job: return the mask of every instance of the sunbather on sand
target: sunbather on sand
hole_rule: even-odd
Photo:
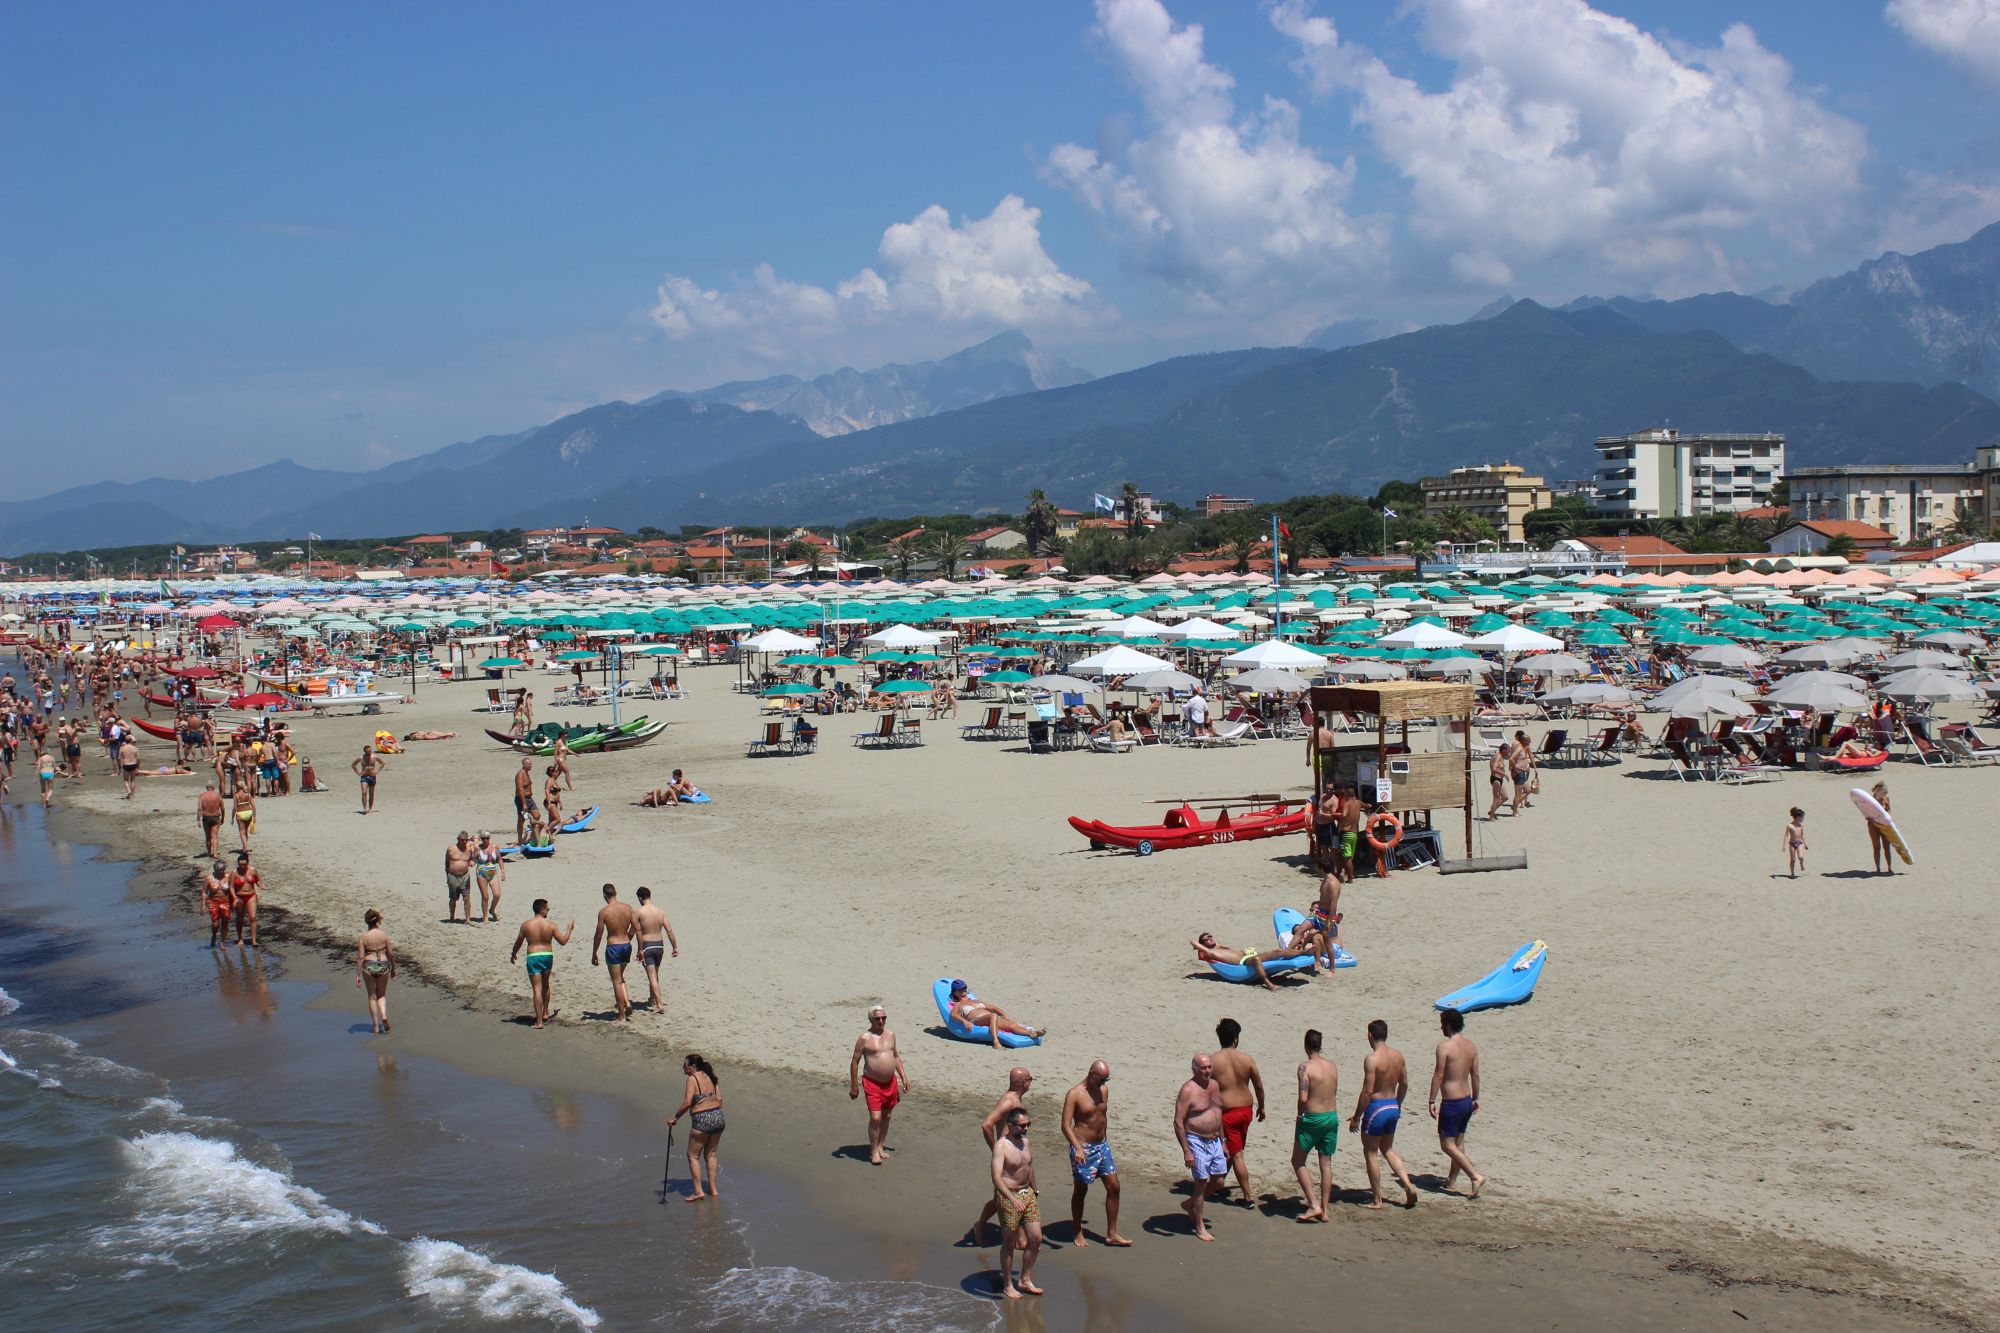
[[[950,991],[950,1014],[970,1027],[985,1026],[989,1028],[991,1046],[998,1049],[1002,1032],[1037,1038],[1045,1036],[1047,1029],[1026,1026],[1013,1019],[997,1006],[970,996],[964,981],[954,981]]]
[[[1263,953],[1254,949],[1237,949],[1218,944],[1212,934],[1205,932],[1189,942],[1203,962],[1243,965],[1252,968],[1260,984],[1269,990],[1276,990],[1265,968],[1265,961],[1276,962],[1300,958],[1313,959],[1317,956],[1313,948],[1292,946]]]
[[[1102,740],[1115,745],[1138,740],[1137,736],[1125,723],[1121,717],[1113,716],[1108,722],[1092,731],[1091,736],[1093,740]]]
[[[428,730],[423,731],[413,731],[403,735],[402,740],[406,742],[413,741],[435,741],[455,738],[459,733]]]

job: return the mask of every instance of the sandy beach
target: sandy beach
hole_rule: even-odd
[[[1043,1112],[1101,1055],[1115,1069],[1113,1140],[1128,1175],[1128,1217],[1159,1214],[1180,1163],[1168,1127],[1174,1090],[1221,1015],[1237,1017],[1269,1087],[1270,1120],[1251,1135],[1257,1191],[1288,1196],[1292,1074],[1304,1028],[1320,1027],[1352,1101],[1368,1019],[1386,1018],[1417,1082],[1400,1144],[1421,1183],[1445,1172],[1420,1106],[1436,1029],[1430,999],[1487,971],[1530,937],[1549,941],[1548,969],[1532,1005],[1472,1017],[1486,1081],[1469,1148],[1492,1182],[1477,1202],[1427,1191],[1416,1218],[1340,1209],[1325,1249],[1352,1233],[1479,1246],[1573,1234],[1665,1253],[1722,1277],[1878,1297],[1979,1324],[2000,1309],[1991,1203],[2000,1179],[1992,1117],[2000,1082],[1967,1021],[1987,1011],[2000,971],[1991,951],[1994,773],[1891,764],[1886,776],[1918,861],[1912,874],[1875,878],[1843,778],[1808,773],[1741,789],[1678,783],[1657,759],[1548,771],[1535,809],[1479,828],[1480,852],[1527,851],[1529,870],[1443,877],[1428,870],[1356,883],[1342,902],[1355,968],[1272,994],[1211,979],[1184,942],[1204,927],[1230,945],[1267,944],[1271,908],[1311,897],[1301,839],[1138,856],[1092,852],[1064,821],[1072,813],[1137,823],[1158,799],[1300,791],[1308,779],[1302,744],[1270,741],[1223,750],[1029,756],[1022,742],[961,742],[954,721],[926,722],[926,746],[876,753],[848,745],[870,716],[825,718],[819,754],[746,761],[743,744],[760,730],[755,700],[731,692],[733,667],[684,670],[688,699],[633,707],[674,724],[650,747],[576,759],[572,809],[602,803],[596,826],[545,861],[511,863],[500,925],[445,925],[441,852],[459,827],[512,832],[508,782],[519,757],[485,737],[479,685],[428,686],[385,719],[299,719],[294,728],[331,792],[262,802],[257,849],[268,904],[345,940],[374,905],[407,961],[478,1014],[522,1014],[526,988],[506,953],[531,899],[545,895],[580,934],[557,960],[556,999],[588,1066],[671,1050],[821,1081],[832,1121],[862,1119],[843,1097],[847,1054],[869,1004],[889,1007],[926,1122],[997,1095],[1013,1062],[1035,1071]],[[589,931],[602,883],[653,887],[683,945],[665,977],[669,1014],[615,1030],[603,973],[589,968]],[[130,807],[96,770],[58,804],[106,816],[156,856],[194,864],[193,778],[147,780]],[[1052,1034],[1042,1048],[1004,1055],[941,1037],[929,985],[950,975]],[[378,726],[459,731],[389,760],[375,816],[361,817],[347,764]],[[947,1164],[907,1150],[882,1175],[960,1180],[966,1220],[979,1198],[975,1124],[962,1122],[973,1146]],[[1220,1253],[1180,1261],[1197,1274],[1251,1239],[1313,1249],[1279,1218],[1231,1218]],[[654,812],[633,802],[680,766],[715,802]],[[1809,874],[1785,879],[1779,833],[1790,804],[1808,810]],[[846,1161],[825,1188],[867,1196],[870,1169]],[[1362,1183],[1358,1145],[1342,1144],[1334,1178],[1347,1191]],[[538,1037],[510,1026],[483,1029],[515,1059]],[[545,719],[581,722],[603,714],[561,708]],[[1059,1161],[1049,1163],[1044,1192],[1061,1198]]]

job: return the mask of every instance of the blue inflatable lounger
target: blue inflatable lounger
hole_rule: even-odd
[[[933,983],[933,995],[941,1020],[952,1037],[962,1040],[982,1044],[991,1044],[993,1034],[986,1025],[970,1025],[954,1017],[951,1011],[950,991],[952,978],[940,978]],[[1020,1048],[1040,1045],[1042,1039],[1004,1032],[1000,1034],[1000,1045],[1007,1048]]]
[[[1274,932],[1281,947],[1289,947],[1293,930],[1306,919],[1303,914],[1293,908],[1279,908],[1274,911],[1273,918]],[[1356,966],[1358,960],[1336,941],[1333,950],[1335,967],[1344,969]],[[1267,972],[1271,965],[1267,963]]]
[[[1463,1013],[1518,1004],[1531,998],[1541,975],[1546,958],[1547,946],[1543,940],[1533,940],[1521,946],[1507,961],[1479,980],[1434,1001],[1437,1010],[1455,1009]]]
[[[567,834],[580,832],[588,830],[594,821],[600,809],[598,805],[591,805],[558,827],[555,832]]]
[[[1225,980],[1253,984],[1257,982],[1256,969],[1246,964],[1232,964],[1209,961],[1208,965],[1215,974]],[[1313,960],[1308,958],[1278,959],[1264,958],[1264,968],[1267,976],[1276,977],[1292,972],[1310,970],[1313,966]],[[1288,943],[1290,926],[1286,925],[1280,936],[1281,942]],[[1279,909],[1280,914],[1290,909]],[[1295,919],[1304,919],[1294,914]]]

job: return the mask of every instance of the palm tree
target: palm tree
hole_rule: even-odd
[[[1976,541],[1985,535],[1986,528],[1975,508],[1964,500],[1960,500],[1956,506],[1952,521],[1939,533],[1940,537],[1953,541]]]
[[[971,543],[962,536],[941,529],[931,534],[926,553],[938,562],[947,581],[955,577],[959,563],[971,557],[975,553]]]
[[[1451,506],[1442,511],[1436,519],[1445,539],[1456,544],[1474,540],[1477,516],[1461,506]]]
[[[887,552],[898,568],[898,577],[905,580],[909,578],[912,564],[925,555],[924,533],[911,533],[895,539],[888,543]]]
[[[1242,530],[1231,534],[1227,543],[1227,548],[1234,563],[1234,573],[1243,574],[1248,572],[1251,559],[1260,540],[1259,535],[1253,530]]]
[[[1023,521],[1023,528],[1029,555],[1047,555],[1046,547],[1057,538],[1059,520],[1057,509],[1040,488],[1035,488],[1027,495],[1028,502]]]
[[[1146,529],[1145,519],[1140,506],[1140,493],[1135,483],[1127,481],[1121,487],[1120,502],[1125,514],[1125,534],[1128,541],[1135,542],[1143,535]]]

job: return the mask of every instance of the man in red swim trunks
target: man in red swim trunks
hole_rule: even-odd
[[[860,1098],[865,1088],[869,1120],[869,1162],[881,1166],[891,1114],[902,1094],[910,1091],[909,1082],[893,1033],[886,1025],[886,1010],[878,1005],[870,1011],[867,1029],[857,1038],[850,1062],[850,1099]]]
[[[1242,1027],[1233,1018],[1223,1018],[1215,1029],[1221,1047],[1211,1057],[1214,1081],[1220,1089],[1225,1150],[1241,1191],[1240,1206],[1250,1206],[1254,1201],[1244,1151],[1247,1134],[1253,1119],[1261,1122],[1265,1117],[1265,1091],[1255,1059],[1237,1047]]]

